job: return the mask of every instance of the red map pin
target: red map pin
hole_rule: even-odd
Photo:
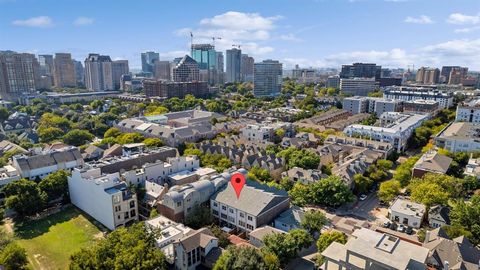
[[[238,199],[243,188],[246,182],[245,176],[243,174],[239,173],[236,173],[232,175],[230,182],[232,185],[232,186],[234,189]]]

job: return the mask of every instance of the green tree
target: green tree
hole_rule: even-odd
[[[423,204],[428,208],[435,204],[443,205],[447,204],[449,198],[449,194],[445,191],[444,191],[442,187],[436,183],[432,183],[421,181],[412,181],[412,183],[408,186],[411,191],[411,199],[416,202]]]
[[[126,144],[135,143],[139,143],[143,141],[145,139],[144,136],[139,133],[123,133],[117,137],[117,141],[118,143],[123,145]]]
[[[71,262],[69,267],[71,270],[92,269],[140,269],[147,270],[166,269],[166,263],[164,254],[156,246],[156,241],[157,233],[148,231],[143,223],[141,222],[126,228],[119,228],[107,235],[106,239],[100,240],[93,245],[74,253],[71,257]]]
[[[464,200],[460,199],[455,202],[450,213],[450,218],[452,222],[452,225],[464,227],[467,230],[472,233],[472,239],[469,239],[475,244],[480,244],[480,195],[474,195],[469,201],[465,202]]]
[[[2,122],[6,120],[7,120],[10,114],[8,110],[4,107],[0,107],[0,121],[2,121]]]
[[[248,179],[253,180],[259,182],[268,182],[272,181],[272,178],[268,170],[261,168],[257,166],[255,166],[251,168],[248,173]]]
[[[37,184],[33,181],[28,180],[24,179],[20,179],[20,180],[10,183],[3,187],[3,191],[6,196],[6,206],[13,209],[20,215],[29,215],[34,214],[43,209],[47,201],[48,197],[46,193],[40,190]]]
[[[401,185],[399,181],[395,180],[391,179],[393,180],[386,181],[381,183],[378,191],[377,194],[379,198],[382,202],[388,202],[392,200],[399,194],[400,194]]]
[[[21,247],[14,243],[10,243],[1,251],[0,256],[0,264],[4,266],[6,270],[18,270],[25,269],[28,263],[28,261],[25,249]]]
[[[223,231],[219,226],[215,225],[210,225],[209,228],[210,230],[218,239],[219,246],[222,248],[226,248],[231,244],[229,238],[229,234]]]
[[[285,265],[292,259],[298,256],[298,252],[304,248],[308,248],[313,242],[313,238],[306,230],[298,229],[293,229],[287,233],[269,234],[264,237],[263,241],[265,246],[265,250],[274,254],[279,258],[281,265]]]
[[[147,138],[142,142],[148,147],[160,147],[164,145],[163,141],[161,139],[157,138]]]
[[[73,129],[63,136],[63,139],[66,144],[77,146],[83,145],[92,140],[95,136],[86,130]]]
[[[298,182],[293,185],[293,186],[288,192],[291,199],[292,204],[299,206],[304,206],[310,203],[313,203],[313,200],[310,195],[310,187],[299,182]]]
[[[344,182],[340,177],[334,175],[324,178],[308,186],[311,188],[311,196],[315,204],[330,206],[338,206],[348,202],[351,202],[355,199],[350,189]]]
[[[393,179],[398,181],[401,185],[403,187],[407,186],[412,177],[412,173],[411,172],[413,167],[418,160],[420,156],[413,156],[404,161],[405,162],[398,166],[395,172]]]
[[[187,217],[184,224],[195,229],[199,229],[205,226],[206,226],[210,225],[214,223],[213,217],[211,213],[209,208],[202,207],[197,205]]]
[[[311,210],[306,212],[302,221],[301,222],[301,226],[311,234],[315,233],[316,232],[320,232],[324,225],[328,224],[328,220],[324,214],[320,211],[315,210]]]
[[[298,149],[294,147],[290,147],[278,153],[277,156],[285,158],[287,164],[287,168],[299,167],[305,169],[317,169],[319,165],[320,158],[317,154],[310,150],[306,149]]]
[[[49,201],[56,199],[62,196],[65,198],[68,196],[68,180],[67,178],[69,174],[64,170],[60,170],[50,174],[40,181],[38,185],[41,191],[46,193]]]
[[[64,132],[62,129],[55,127],[46,127],[48,128],[43,128],[38,130],[38,135],[40,139],[41,142],[47,143],[51,142],[55,140],[61,139],[64,134]]]
[[[366,177],[361,174],[355,174],[354,177],[355,189],[355,193],[358,194],[366,193],[373,183],[373,180],[368,177]]]
[[[272,254],[268,255],[269,257],[264,256],[261,251],[251,247],[242,247],[230,246],[219,258],[216,262],[213,268],[215,270],[260,270],[275,269],[279,269],[279,265],[272,264],[271,260]]]
[[[149,217],[152,218],[154,218],[158,216],[159,214],[156,208],[153,208],[150,213]]]
[[[339,244],[344,244],[346,243],[348,239],[346,235],[344,233],[337,231],[331,230],[333,231],[326,232],[321,234],[321,235],[317,241],[316,245],[319,253],[323,252],[328,246],[334,242],[341,243]],[[320,254],[318,262],[319,265],[323,264],[323,259]]]
[[[108,129],[104,134],[104,138],[108,138],[111,137],[115,138],[119,136],[119,135],[123,133],[119,130],[119,129],[115,127],[112,127]]]

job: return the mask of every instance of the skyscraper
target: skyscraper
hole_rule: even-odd
[[[117,60],[112,62],[112,78],[115,91],[120,89],[121,81],[121,76],[125,74],[129,74],[129,67],[128,60]]]
[[[39,54],[38,59],[40,66],[40,72],[42,76],[52,76],[53,78],[53,74],[54,64],[53,55],[40,55]]]
[[[237,82],[241,81],[241,51],[240,49],[232,48],[234,49],[227,50],[226,53],[226,82]]]
[[[59,88],[66,87],[75,87],[76,85],[75,67],[70,53],[56,53],[54,60],[54,86]]]
[[[23,53],[18,53],[11,51],[0,51],[0,92],[1,98],[5,100],[16,101],[24,94],[34,94],[39,85],[40,81],[40,67],[39,63],[33,54]]]
[[[417,83],[428,84],[437,84],[439,81],[440,74],[440,70],[438,68],[434,68],[422,67],[417,71],[416,77],[416,81]]]
[[[153,77],[154,69],[154,64],[155,60],[160,60],[159,53],[157,53],[152,51],[148,51],[148,52],[141,53],[142,69],[143,72],[148,72],[152,74]]]
[[[112,70],[112,62],[110,56],[106,56],[97,54],[89,54],[85,61],[85,83],[88,90],[95,91],[103,91],[110,90],[114,89],[113,83]]]
[[[81,62],[82,61],[79,61],[73,60],[75,68],[75,72],[77,84],[77,86],[81,86],[81,87],[85,86],[85,80],[84,82],[85,74],[84,68],[83,66]]]
[[[157,79],[161,80],[170,81],[171,79],[172,65],[173,64],[168,61],[164,61],[156,60],[154,63],[154,77]]]
[[[225,72],[224,65],[225,67],[224,60],[224,56],[223,52],[218,52],[217,50],[216,54],[217,62],[217,83],[219,84],[223,84],[225,81]]]
[[[173,74],[173,81],[178,82],[183,82],[198,81],[199,79],[199,70],[197,62],[194,59],[187,55],[185,55],[180,61],[173,69],[172,76]]]
[[[381,66],[379,66],[373,63],[354,63],[351,65],[342,65],[342,69],[340,75],[341,78],[370,78],[375,77],[375,79],[379,79],[381,76]]]
[[[241,81],[244,82],[253,82],[254,68],[254,58],[249,56],[246,54],[242,54],[241,57]]]
[[[253,93],[255,97],[275,96],[279,95],[281,91],[282,81],[282,65],[279,61],[269,60],[265,60],[262,62],[254,64],[254,88]]]

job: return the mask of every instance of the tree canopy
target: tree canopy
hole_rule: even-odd
[[[297,256],[299,251],[304,248],[308,248],[313,242],[313,238],[306,230],[298,229],[293,229],[287,233],[269,234],[264,237],[263,241],[265,246],[265,250],[274,254],[279,258],[281,265],[286,265],[289,261]]]
[[[252,247],[242,247],[230,246],[219,258],[216,262],[213,268],[215,270],[273,270],[280,269],[278,258],[273,254],[258,250]]]
[[[156,233],[148,231],[143,222],[132,225],[130,228],[119,228],[107,235],[106,238],[97,242],[92,246],[82,249],[71,256],[70,270],[91,269],[142,269],[147,270],[162,269],[166,269],[166,263],[164,254],[156,246]]]
[[[313,204],[329,206],[338,206],[344,203],[353,201],[354,197],[349,188],[340,177],[331,175],[316,182],[308,185],[305,185],[297,182],[289,192],[293,204],[301,206],[308,204]]]

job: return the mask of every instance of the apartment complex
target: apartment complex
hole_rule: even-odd
[[[218,221],[221,227],[225,226],[239,231],[250,232],[259,227],[269,224],[281,213],[289,208],[289,199],[288,195],[285,191],[275,189],[259,183],[247,180],[238,199],[232,185],[226,185],[213,195],[210,200],[210,207],[213,215]],[[246,171],[241,172],[246,175]]]
[[[66,87],[75,87],[77,84],[76,76],[75,67],[73,60],[70,53],[56,53],[54,60],[54,85],[59,88]]]
[[[291,134],[293,131],[293,127],[291,123],[282,122],[278,122],[270,123],[266,122],[259,124],[252,124],[248,125],[240,130],[241,134],[241,138],[243,138],[249,141],[261,141],[268,142],[268,141],[272,142],[274,139],[276,134],[274,133],[281,128],[286,134]]]
[[[185,55],[173,68],[172,74],[172,78],[174,82],[182,82],[199,81],[200,77],[199,76],[199,69],[198,64],[194,59],[187,55]]]
[[[439,83],[440,79],[440,71],[438,68],[434,68],[422,67],[417,71],[416,77],[416,81],[417,83],[426,84],[435,84]]]
[[[281,91],[282,81],[282,73],[283,75],[282,65],[279,61],[269,60],[265,60],[254,64],[254,86],[253,93],[255,97],[275,96],[279,95]]]
[[[112,74],[113,86],[115,90],[119,90],[121,85],[121,79],[122,75],[129,74],[129,67],[128,60],[115,60],[117,61],[112,61]]]
[[[438,101],[440,109],[452,107],[453,103],[453,98],[454,94],[450,91],[443,91],[431,88],[411,86],[393,86],[387,87],[384,91],[384,98],[400,100],[406,101],[423,100],[429,100]]]
[[[126,183],[120,180],[120,175],[118,172],[109,174],[102,174],[100,168],[86,169],[85,168],[79,169],[73,169],[72,175],[68,177],[68,185],[71,202],[76,206],[91,216],[96,220],[109,229],[113,230],[121,226],[129,225],[138,220],[138,208],[136,195],[128,187]]]
[[[12,157],[12,163],[22,178],[26,178],[31,180],[42,179],[51,173],[61,170],[65,170],[70,171],[75,168],[80,167],[84,165],[84,161],[78,148],[70,146],[58,149],[48,150],[41,153],[29,156],[25,155],[25,154]]]
[[[187,95],[192,95],[199,98],[206,97],[209,93],[207,82],[194,81],[184,82],[173,82],[158,80],[143,80],[143,86],[146,97],[153,97],[170,98],[174,97],[183,98]]]
[[[378,85],[374,78],[341,78],[340,81],[340,90],[345,93],[351,95],[362,96],[366,96],[371,92],[376,91],[374,90],[378,89]]]
[[[114,90],[113,80],[112,67],[112,62],[109,56],[102,55],[96,54],[89,54],[85,61],[85,83],[88,90],[93,91],[99,91]]]
[[[340,73],[340,77],[343,78],[373,78],[378,79],[381,77],[381,73],[382,69],[381,66],[379,66],[373,63],[354,63],[351,65],[342,65],[342,68]]]
[[[378,117],[385,112],[399,112],[403,110],[403,101],[383,98],[362,97],[358,96],[344,98],[343,103],[343,109],[353,114],[368,113],[375,113]]]
[[[377,269],[392,270],[425,270],[429,249],[402,240],[395,236],[377,232],[364,228],[362,228],[353,232],[352,236],[345,245],[334,242],[325,250],[320,254],[324,257],[325,262],[321,269],[328,270],[351,269],[358,269],[373,270]]]
[[[436,147],[444,148],[451,152],[472,152],[480,150],[480,125],[475,123],[463,122],[452,122],[438,134],[437,134],[434,139]]]
[[[455,121],[459,122],[463,122],[480,123],[480,99],[475,99],[470,101],[461,103],[457,105],[456,113],[456,117]]]
[[[0,95],[3,100],[12,101],[18,101],[18,99],[24,95],[34,94],[39,87],[40,79],[40,66],[37,60],[33,54],[25,53],[18,53],[11,51],[0,51]]]
[[[241,57],[241,70],[240,68],[241,74],[241,81],[244,82],[253,82],[254,78],[254,58],[246,54],[242,54]]]
[[[429,119],[430,115],[418,114],[411,114],[395,112],[389,112],[381,115],[380,119],[381,123],[381,126],[370,126],[358,124],[349,125],[345,128],[344,132],[347,136],[367,138],[376,141],[387,142],[393,145],[397,152],[402,152],[405,150],[407,142],[414,130],[418,127],[425,121]]]

